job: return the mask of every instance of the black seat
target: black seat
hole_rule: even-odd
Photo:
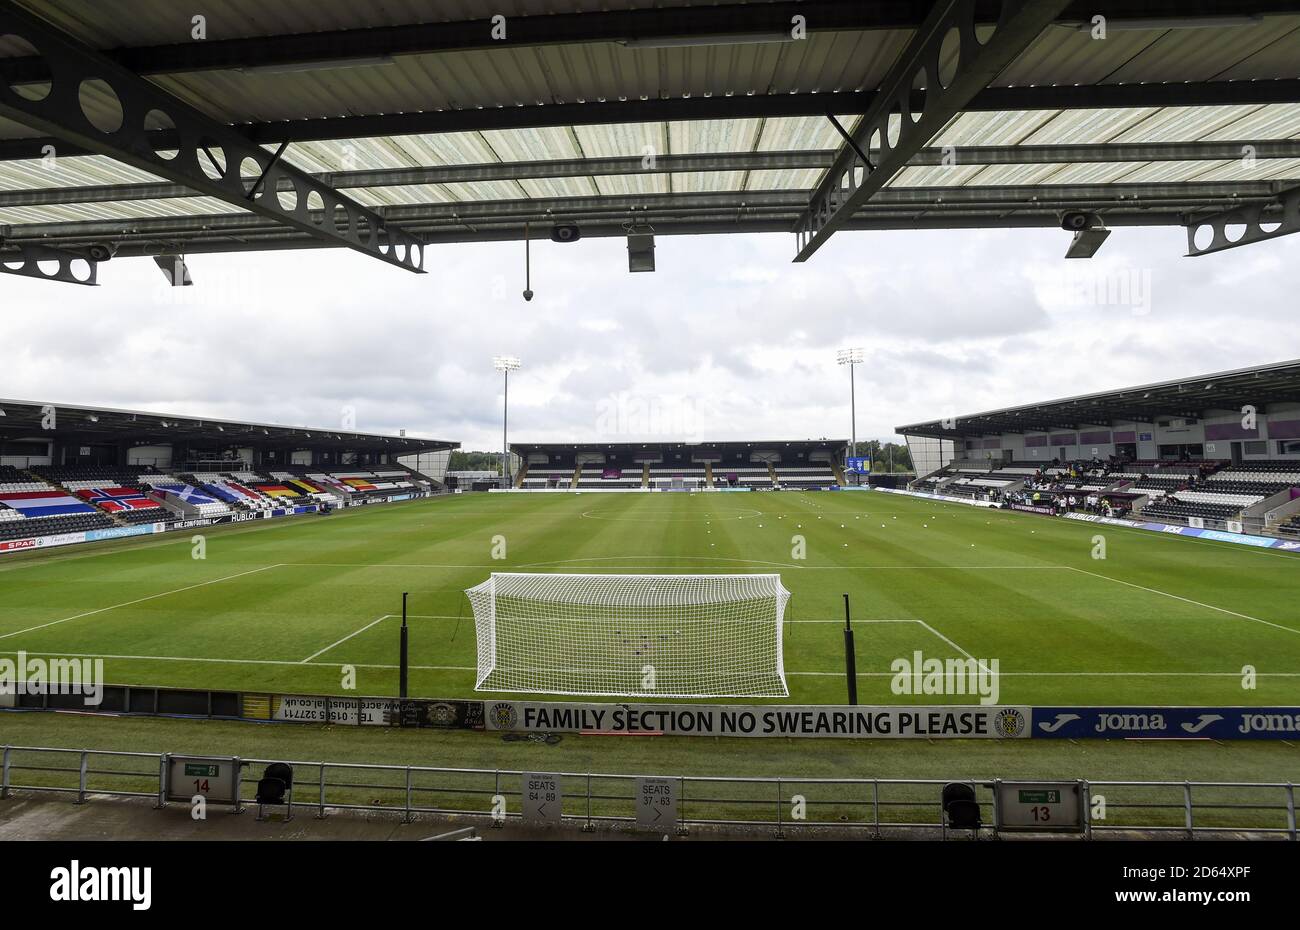
[[[944,786],[941,797],[943,812],[945,838],[947,829],[971,830],[976,838],[982,824],[980,807],[976,800],[975,789],[968,783],[950,783]]]
[[[269,805],[285,805],[287,809],[286,820],[292,820],[292,804],[293,768],[287,763],[276,762],[268,764],[257,784],[255,799],[258,806],[257,820],[264,820],[264,806]]]

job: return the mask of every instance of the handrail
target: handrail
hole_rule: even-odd
[[[817,776],[674,775],[680,797],[678,830],[693,825],[771,827],[777,836],[808,827],[862,830],[879,837],[882,829],[944,829],[937,788],[955,782],[968,783],[977,793],[977,804],[997,816],[996,778],[844,778]],[[1243,832],[1298,838],[1294,784],[1284,782],[1102,780],[1080,780],[1085,839],[1100,831],[1178,832],[1190,836]],[[329,809],[400,812],[405,823],[422,814],[449,814],[492,817],[494,824],[523,817],[515,794],[515,808],[495,817],[490,811],[494,800],[506,796],[506,784],[532,773],[528,770],[393,765],[358,762],[300,761],[238,758],[239,769],[286,761],[305,776],[297,780],[300,793],[315,787],[316,794],[291,803],[325,817]],[[0,799],[16,790],[76,795],[76,803],[85,803],[89,795],[112,797],[156,797],[164,805],[168,753],[5,745],[0,780]],[[595,823],[634,823],[632,794],[609,783],[649,777],[640,773],[550,772],[562,780],[570,807],[564,818],[589,830]],[[153,771],[106,767],[111,759],[156,761]],[[1094,812],[1094,803],[1104,801],[1110,812],[1143,813],[1126,824]],[[23,754],[52,754],[77,757],[77,765],[51,765]],[[328,777],[332,770],[389,774],[388,782],[359,775],[339,782]],[[103,782],[132,777],[149,790],[129,790]],[[1156,791],[1157,797],[1104,797],[1128,789]],[[257,781],[236,778],[239,804],[254,802],[242,792]],[[1241,823],[1207,822],[1207,817],[1228,813]],[[825,810],[836,819],[810,820],[809,810]],[[1280,792],[1277,802],[1245,793]],[[805,797],[809,788],[830,789],[823,797]],[[29,773],[38,784],[18,784],[19,773]],[[794,796],[802,797],[802,816],[794,816]],[[918,821],[914,813],[932,812],[936,819]],[[488,799],[480,808],[471,807],[473,796]],[[1236,789],[1236,797],[1205,796]],[[391,804],[376,799],[391,792]],[[754,786],[752,797],[743,789]]]

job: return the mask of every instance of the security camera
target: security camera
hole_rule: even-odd
[[[556,224],[551,227],[550,238],[556,242],[565,243],[578,241],[581,237],[581,230],[577,224]]]
[[[86,254],[89,259],[96,262],[105,262],[110,260],[116,253],[118,246],[114,243],[95,243],[86,248]]]
[[[1065,230],[1075,232],[1102,225],[1100,217],[1093,213],[1077,211],[1063,213],[1061,227]]]
[[[530,301],[533,299],[534,293],[531,289],[525,289],[522,293],[522,295],[526,301]]]

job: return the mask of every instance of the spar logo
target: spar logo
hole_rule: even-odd
[[[120,901],[130,902],[133,910],[142,911],[151,907],[151,867],[106,867],[82,866],[74,858],[68,867],[56,867],[51,872],[50,899],[56,902],[97,902]]]

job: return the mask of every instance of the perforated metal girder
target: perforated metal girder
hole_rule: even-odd
[[[48,81],[14,86],[0,82],[0,115],[34,128],[79,148],[99,153],[310,234],[314,238],[353,249],[411,271],[422,272],[424,246],[420,240],[335,189],[278,159],[231,127],[209,117],[6,0],[0,3],[0,36],[16,36],[31,44],[48,71]],[[178,148],[154,147],[160,129]]]

